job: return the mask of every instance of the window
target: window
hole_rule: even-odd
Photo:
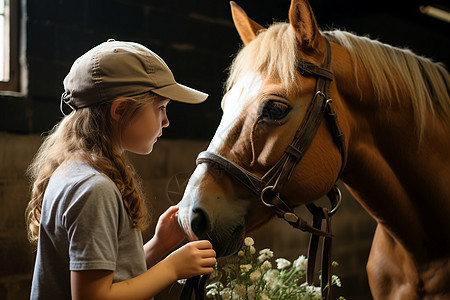
[[[20,80],[18,57],[19,50],[18,43],[18,26],[19,22],[18,17],[18,0],[0,0],[0,90],[5,91],[19,92],[19,78]]]

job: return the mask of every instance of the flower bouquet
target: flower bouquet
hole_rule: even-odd
[[[238,253],[237,262],[227,264],[220,270],[216,267],[208,282],[206,297],[218,300],[232,300],[236,299],[255,300],[270,300],[274,299],[281,300],[322,300],[321,287],[309,286],[303,279],[306,273],[307,259],[302,254],[292,263],[288,260],[281,258],[274,259],[277,267],[273,269],[271,260],[275,254],[269,249],[264,249],[259,252],[259,256],[255,257],[256,252],[253,239],[247,236],[241,249]],[[341,287],[341,281],[336,275],[332,275],[332,284]],[[334,261],[333,266],[338,265]],[[339,297],[340,300],[345,298]]]

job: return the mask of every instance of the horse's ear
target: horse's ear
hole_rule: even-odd
[[[248,17],[244,10],[233,1],[230,1],[230,4],[232,13],[232,17],[236,28],[241,38],[245,45],[251,42],[256,36],[258,31],[264,28],[264,27],[260,25]]]
[[[292,0],[289,12],[289,17],[290,23],[294,30],[296,34],[298,40],[302,48],[306,50],[312,50],[318,48],[318,44],[320,40],[321,35],[318,28],[316,21],[311,8],[307,0]]]

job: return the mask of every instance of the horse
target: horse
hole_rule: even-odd
[[[199,154],[196,168],[190,178],[179,206],[179,222],[190,240],[210,239],[218,256],[232,255],[238,250],[247,232],[257,229],[276,215],[310,232],[314,229],[292,213],[292,208],[312,202],[333,191],[332,199],[338,194],[335,183],[340,180],[377,223],[372,245],[366,267],[370,289],[374,299],[450,299],[450,227],[446,221],[450,213],[450,105],[449,96],[450,76],[444,65],[402,49],[341,30],[320,31],[310,5],[306,0],[292,0],[289,10],[289,22],[275,23],[266,28],[249,18],[243,9],[231,1],[233,21],[244,44],[231,65],[221,105],[223,113],[219,126],[206,151]],[[278,172],[289,159],[291,167],[281,180]],[[327,232],[319,229],[319,234],[327,236]]]

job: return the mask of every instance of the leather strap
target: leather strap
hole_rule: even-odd
[[[332,263],[331,259],[332,247],[332,238],[325,236],[323,241],[322,256],[322,274],[321,283],[322,295],[326,294],[325,293],[325,289],[327,289],[327,295],[325,299],[331,299],[331,290],[332,278],[331,271]],[[331,229],[331,217],[329,216],[329,212],[327,208],[323,208],[324,216],[326,223],[326,232],[332,234]]]
[[[329,99],[326,106],[326,115],[330,130],[334,140],[341,154],[342,159],[341,163],[341,167],[336,181],[341,177],[342,173],[347,161],[347,154],[345,142],[345,135],[342,130],[339,124],[337,114],[334,108],[333,101]]]
[[[231,161],[220,155],[206,151],[202,151],[198,156],[196,160],[197,165],[203,163],[208,163],[212,165],[219,170],[224,170],[231,175],[236,178],[239,182],[245,186],[256,195],[259,196],[261,192],[265,185],[262,179],[249,172],[237,164]]]
[[[308,254],[307,269],[306,278],[308,285],[312,285],[314,280],[315,270],[315,264],[316,260],[319,241],[319,235],[314,235],[313,233],[310,237],[310,240],[308,250]],[[321,226],[323,218],[323,212],[319,209],[313,216],[313,227],[321,230]]]
[[[330,234],[330,236],[323,236],[321,271],[321,282],[322,296],[325,295],[325,291],[327,288],[327,294],[325,299],[329,299],[331,295],[331,265],[332,267],[331,259],[332,245],[331,218],[329,214],[329,210],[326,208],[322,208],[322,210],[317,210],[313,216],[313,227],[314,227],[320,230],[322,226],[322,221],[326,220],[326,232]],[[311,234],[308,250],[308,257],[306,278],[308,285],[312,285],[314,280],[315,268],[315,264],[317,256],[320,235]]]
[[[288,154],[285,159],[282,170],[273,186],[276,193],[280,193],[283,186],[289,179],[295,167],[299,163],[310,146],[314,137],[316,134],[324,115],[326,102],[325,95],[319,91],[315,95],[303,120],[299,129],[296,133],[293,141],[287,149],[286,153]]]
[[[311,75],[321,77],[330,81],[334,80],[333,79],[333,75],[331,71],[327,68],[320,67],[308,61],[302,59],[298,59],[299,72],[302,74],[307,73]]]
[[[271,196],[267,197],[272,201],[268,204],[263,198],[266,194],[263,189],[261,196],[261,201],[267,206],[273,209],[277,217],[281,218],[295,228],[303,231],[308,232],[314,235],[332,237],[331,233],[321,231],[319,227],[315,227],[310,225],[299,216],[278,196]]]
[[[289,179],[295,167],[303,157],[304,153],[308,150],[315,136],[325,114],[327,107],[330,84],[333,79],[333,74],[329,71],[329,67],[331,60],[331,48],[328,39],[325,37],[326,51],[326,55],[324,64],[324,68],[317,66],[310,62],[300,59],[298,61],[298,69],[300,73],[305,73],[318,77],[316,84],[316,92],[300,125],[291,144],[287,148],[286,153],[289,154],[285,159],[282,170],[279,174],[277,179],[273,186],[274,193],[279,194],[283,186]],[[268,185],[272,184],[268,181]]]
[[[206,282],[209,276],[208,275],[204,275],[202,276],[195,276],[187,279],[185,284],[180,295],[179,300],[191,300],[193,295],[195,300],[204,300]]]
[[[195,276],[187,279],[185,284],[180,295],[179,300],[191,300],[195,289],[197,289],[198,291],[199,276]]]

